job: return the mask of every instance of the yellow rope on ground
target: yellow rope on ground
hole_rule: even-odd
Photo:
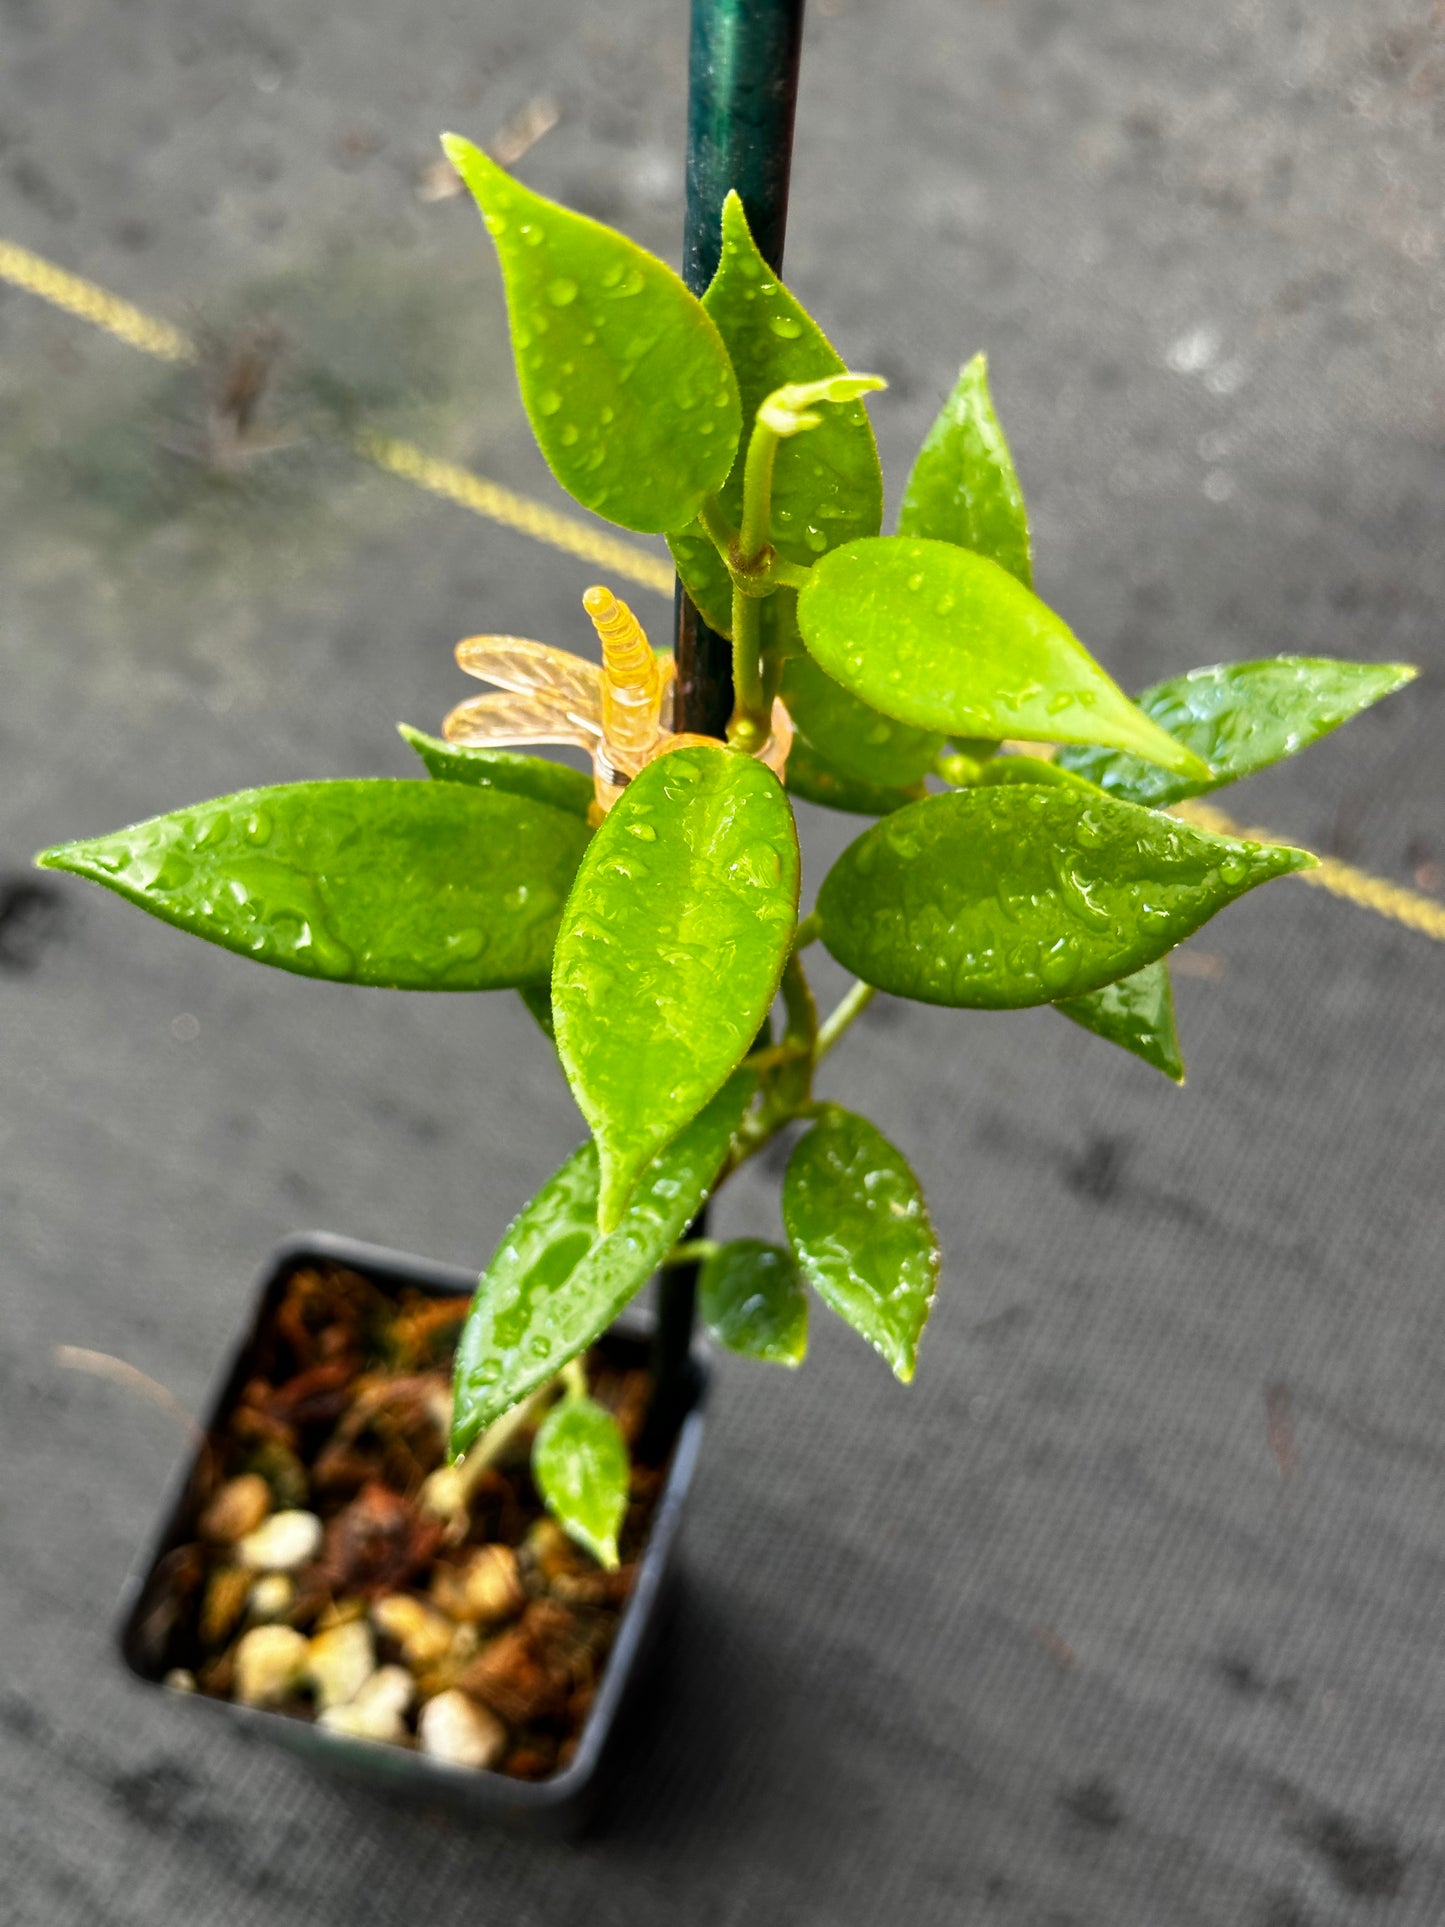
[[[607,536],[576,517],[560,512],[490,481],[461,466],[430,456],[412,442],[381,436],[363,428],[352,441],[356,453],[375,466],[499,524],[671,598],[675,578],[670,564],[633,544]]]
[[[1399,923],[1429,937],[1445,942],[1445,905],[1424,894],[1332,858],[1319,858],[1318,867],[1297,873],[1298,880]],[[1252,841],[1279,842],[1277,834],[1261,827],[1243,827],[1212,805],[1193,799],[1177,804],[1174,813],[1206,831]]]
[[[605,535],[580,519],[537,502],[458,465],[432,457],[414,443],[361,430],[353,438],[354,453],[374,466],[491,521],[668,597],[673,593],[673,573],[667,562],[634,544]],[[188,335],[101,287],[20,246],[0,239],[0,279],[85,321],[138,350],[174,364],[195,360],[196,350]],[[1437,941],[1445,942],[1445,906],[1424,894],[1327,857],[1315,869],[1299,873],[1301,880]],[[1241,827],[1214,806],[1193,800],[1179,804],[1176,813],[1207,831],[1261,841],[1281,841],[1271,830]]]
[[[186,362],[195,358],[195,346],[183,332],[137,308],[95,284],[73,274],[18,245],[0,240],[0,279],[86,321],[131,346],[165,361]]]

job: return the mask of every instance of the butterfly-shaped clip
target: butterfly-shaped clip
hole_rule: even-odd
[[[601,643],[601,665],[543,643],[509,636],[480,636],[458,643],[455,656],[461,668],[502,692],[468,699],[448,714],[442,729],[447,741],[471,748],[565,743],[587,750],[593,761],[596,815],[605,814],[632,776],[658,756],[677,748],[717,740],[672,729],[676,667],[671,656],[655,653],[634,613],[605,587],[589,588],[582,601]],[[785,706],[774,701],[771,736],[756,754],[782,780],[794,732]]]

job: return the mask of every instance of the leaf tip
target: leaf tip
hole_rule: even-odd
[[[114,865],[108,866],[98,863],[94,857],[103,839],[70,842],[44,849],[33,857],[33,867],[40,870],[64,871],[93,881],[105,881]]]
[[[449,132],[443,132],[440,137],[440,143],[446,157],[460,174],[464,175],[468,166],[478,160],[485,161],[486,157],[474,143],[462,136]]]

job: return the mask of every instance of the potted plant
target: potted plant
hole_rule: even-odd
[[[665,534],[702,623],[730,647],[734,704],[722,735],[679,726],[677,671],[604,586],[584,598],[602,663],[549,642],[484,635],[459,645],[460,666],[495,687],[453,709],[439,738],[404,727],[428,774],[414,781],[306,782],[232,795],[41,855],[187,930],[267,964],[316,978],[426,991],[518,990],[552,1043],[591,1134],[517,1214],[466,1306],[460,1277],[393,1255],[317,1240],[283,1253],[152,1563],[127,1636],[136,1665],[381,1774],[516,1812],[568,1806],[589,1780],[652,1606],[696,1445],[697,1374],[644,1371],[646,1353],[614,1323],[656,1272],[696,1278],[701,1317],[717,1341],[754,1359],[798,1366],[816,1305],[844,1319],[903,1382],[912,1379],[942,1260],[908,1159],[861,1114],[814,1090],[818,1069],[877,992],[955,1008],[1048,1006],[1180,1082],[1167,953],[1243,893],[1313,862],[1304,850],[1208,834],[1171,809],[1298,751],[1409,679],[1409,668],[1290,657],[1203,668],[1128,698],[1032,588],[1028,516],[980,357],[967,364],[922,447],[887,536],[878,459],[862,398],[885,384],[849,370],[758,248],[737,195],[723,206],[718,269],[701,297],[626,237],[534,194],[464,140],[447,151],[478,202],[501,261],[523,401],[553,474],[580,503],[626,529]],[[784,1241],[713,1241],[689,1227],[726,1178],[784,1132],[794,1136],[781,1188]],[[792,800],[799,798],[867,821],[805,905]],[[805,969],[815,943],[855,975],[854,987],[820,1020]],[[530,752],[558,742],[588,751],[592,776]],[[454,1350],[450,1410],[438,1419],[438,1376]]]

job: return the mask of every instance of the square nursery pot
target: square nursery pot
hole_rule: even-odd
[[[199,1706],[308,1757],[327,1769],[381,1791],[512,1825],[575,1833],[591,1814],[627,1703],[634,1698],[662,1623],[685,1500],[700,1449],[709,1371],[696,1352],[688,1364],[679,1417],[647,1541],[574,1753],[566,1765],[545,1779],[531,1780],[450,1765],[414,1750],[342,1736],[300,1718],[194,1692],[173,1692],[176,1702]],[[389,1297],[408,1289],[430,1297],[471,1296],[475,1273],[319,1232],[283,1242],[261,1275],[254,1313],[201,1419],[207,1437],[218,1434],[252,1375],[262,1338],[293,1272],[304,1266],[331,1263],[358,1273]],[[119,1632],[120,1653],[136,1678],[163,1689],[170,1664],[165,1627],[168,1555],[194,1541],[204,1461],[200,1447],[172,1482],[160,1523],[127,1586]],[[649,1363],[649,1322],[625,1318],[598,1341],[598,1348],[625,1367]]]

